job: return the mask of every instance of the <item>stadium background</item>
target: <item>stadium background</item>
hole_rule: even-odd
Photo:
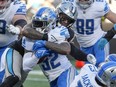
[[[62,1],[60,0],[20,0],[25,3],[26,3],[27,7],[27,16],[28,22],[30,22],[33,15],[35,14],[39,7],[43,6],[47,6],[52,8],[57,7],[57,5]],[[36,66],[32,72],[30,72],[28,77],[27,78],[27,79],[24,84],[24,87],[49,87],[49,84],[46,78],[41,71],[39,67],[40,66]],[[103,17],[102,20],[101,26],[102,25],[104,31],[107,31],[113,27],[113,24]],[[110,53],[116,53],[116,49],[115,45],[116,41],[116,35],[110,42],[110,48],[111,46]],[[116,13],[116,5],[115,7],[116,3],[116,0],[107,0],[108,3],[112,11]],[[76,61],[72,58],[70,58],[70,59],[73,65],[75,62]],[[79,47],[78,43],[77,46]]]

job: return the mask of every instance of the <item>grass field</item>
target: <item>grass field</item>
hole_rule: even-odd
[[[24,87],[49,87],[49,85],[48,81],[44,75],[43,74],[39,67],[40,66],[38,66],[34,68],[34,71],[31,71],[28,76],[25,82],[24,83]],[[71,61],[74,66],[74,61],[76,60],[73,60]]]
[[[24,87],[49,87],[49,85],[48,81],[41,70],[40,71],[39,65],[35,67],[33,71],[30,72],[25,82],[24,83]]]
[[[24,84],[24,87],[49,87],[49,84],[46,78],[41,71],[41,70],[37,71],[34,71],[30,72],[30,73],[27,78]]]

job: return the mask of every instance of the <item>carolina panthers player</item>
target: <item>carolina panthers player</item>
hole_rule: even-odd
[[[22,3],[18,1],[10,0],[0,0],[0,38],[1,36],[0,41],[0,82],[1,84],[4,74],[4,68],[2,68],[1,63],[2,59],[1,61],[1,56],[8,45],[12,42],[17,39],[18,35],[16,34],[20,34],[20,31],[27,22],[26,23],[26,18],[25,16],[26,12],[26,8],[25,4]],[[10,30],[11,28],[13,31],[12,33]]]
[[[79,75],[76,76],[75,79],[70,86],[71,87],[116,87],[116,62],[112,61],[107,61],[109,62],[104,62],[100,64],[99,68],[97,70],[97,67],[92,64],[85,64],[81,69]]]
[[[93,54],[96,57],[97,61],[96,66],[100,65],[98,64],[104,61],[106,56],[109,54],[109,48],[108,43],[106,46],[104,51],[104,49],[100,50],[98,46],[98,43],[101,37],[103,37],[105,33],[102,29],[101,26],[101,17],[103,16],[108,19],[113,23],[115,24],[116,22],[116,14],[111,11],[106,1],[107,0],[62,0],[64,3],[66,1],[70,2],[75,3],[76,7],[77,5],[78,12],[78,16],[76,20],[76,22],[74,26],[75,26],[75,30],[77,35],[77,41],[78,41],[80,46],[82,50],[83,51],[88,54],[89,53]]]

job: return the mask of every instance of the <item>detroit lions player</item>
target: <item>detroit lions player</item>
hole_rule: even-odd
[[[76,8],[73,4],[69,3],[61,3],[57,9],[58,15],[58,24],[54,29],[49,31],[48,36],[48,41],[43,40],[38,40],[34,43],[33,50],[35,51],[35,55],[32,56],[30,53],[30,57],[26,55],[24,56],[28,61],[27,63],[26,59],[23,63],[23,67],[25,71],[30,71],[33,67],[34,66],[38,63],[37,59],[38,57],[38,61],[39,60],[42,53],[45,54],[45,50],[48,55],[48,51],[50,55],[45,58],[43,62],[39,63],[40,66],[45,75],[48,79],[51,87],[68,87],[73,80],[77,72],[68,59],[67,60],[66,54],[70,52],[70,46],[68,42],[66,41],[69,40],[69,41],[73,38],[72,36],[70,37],[69,31],[72,29],[69,29],[74,22],[76,15]],[[40,15],[35,15],[37,16],[41,16],[42,14]],[[41,17],[36,17],[39,18],[41,19]],[[51,50],[47,50],[49,49],[53,49]],[[30,59],[30,60],[27,59],[31,58]],[[40,14],[39,12],[38,14]],[[44,48],[45,46],[46,48]],[[46,49],[47,47],[48,49]],[[55,44],[57,45],[54,45]]]
[[[101,63],[98,68],[92,64],[86,64],[82,67],[80,72],[79,75],[77,75],[75,79],[71,85],[70,87],[84,87],[88,86],[97,87],[115,87],[116,85],[116,54],[111,54],[107,56],[105,61],[107,61],[102,63]]]
[[[37,31],[39,30],[34,28],[34,27],[38,27],[39,29],[43,27],[48,27],[45,25],[50,23],[49,22],[51,19],[52,16],[53,18],[56,17],[52,15],[52,11],[50,9],[46,8],[42,8],[41,11],[40,10],[41,15],[36,15],[38,20],[38,21],[36,20],[24,27],[25,28],[23,32],[22,33],[23,35],[29,38],[36,39],[43,39],[45,40],[47,36],[47,34],[44,34],[44,37],[42,33],[41,35],[42,31],[41,33]],[[11,58],[15,59],[15,57],[22,58],[21,55],[23,56],[24,54],[24,50],[25,46],[28,51],[30,48],[31,48],[30,45],[26,46],[25,43],[26,45],[25,40],[26,40],[30,42],[32,40],[27,39],[23,39],[23,48],[21,45],[21,39],[20,41],[16,41],[12,44],[10,45],[10,48],[13,48],[11,49],[8,48],[6,51],[6,53],[13,52],[13,55],[10,55],[10,59]],[[77,56],[77,52],[80,56],[81,57],[77,57],[81,60],[87,61],[88,58],[90,61],[92,56],[84,54],[84,53],[80,51],[75,51],[79,49],[75,49],[71,51],[71,54],[76,57]],[[61,47],[60,48],[57,43],[57,46],[52,43],[53,44],[49,46],[59,47],[58,50],[59,48],[58,52],[62,53],[61,52],[62,50],[63,54],[65,50],[66,50],[65,54],[68,50],[64,47],[63,46]],[[10,78],[15,76],[15,77],[19,76],[17,77],[20,78],[20,70],[17,71],[18,73],[13,74],[12,72],[10,76],[9,76]],[[65,19],[65,21],[64,19],[59,21],[64,21],[67,23],[68,22],[72,23],[74,21],[71,21],[72,19],[69,21]],[[42,15],[43,20],[42,18],[41,20],[43,21],[39,21],[38,16],[41,16]],[[72,32],[71,36],[73,39],[74,34],[72,30],[69,31]],[[8,79],[10,80],[8,77],[5,83],[9,83]],[[16,66],[14,67],[18,67],[19,70],[21,68],[19,65],[19,67],[14,65],[13,67]],[[41,26],[42,25],[37,25],[38,23],[45,24]],[[18,68],[14,68],[13,68],[13,72],[14,71]],[[26,31],[26,28],[31,30],[27,31]],[[35,25],[31,25],[34,23],[35,23]],[[45,11],[45,14],[42,14],[43,12],[44,13]],[[74,48],[72,44],[71,47],[72,47]],[[28,63],[28,60],[25,62]],[[70,9],[72,7],[71,5]],[[31,67],[30,64],[29,67]],[[72,8],[71,10],[73,11]],[[64,35],[63,38],[64,40]],[[7,57],[9,56],[4,56]],[[8,64],[10,65],[9,62]],[[14,79],[16,78],[11,78]],[[39,37],[38,35],[39,33]],[[69,40],[71,40],[70,38]],[[20,63],[19,61],[18,63]],[[75,14],[75,11],[74,12]],[[46,16],[47,15],[49,16]],[[43,18],[44,17],[46,18]],[[12,33],[12,30],[11,31]],[[57,35],[56,36],[57,38]],[[29,49],[28,48],[29,46]],[[81,54],[83,55],[80,55]],[[86,59],[83,59],[84,58]]]
[[[3,65],[4,66],[6,65],[8,67],[5,67],[5,71],[6,75],[5,74],[5,79],[1,85],[0,86],[1,87],[7,87],[5,86],[10,87],[8,86],[13,87],[11,86],[15,87],[20,86],[20,83],[24,83],[23,82],[25,79],[28,73],[25,73],[22,69],[22,64],[23,60],[22,62],[23,58],[21,57],[23,57],[25,52],[32,51],[31,46],[32,44],[33,46],[34,40],[24,37],[22,37],[22,39],[17,40],[11,43],[7,48],[4,53],[2,57],[5,60],[3,61],[7,61],[6,64],[4,62]],[[54,11],[51,11],[53,10],[47,7],[42,7],[40,11],[41,12],[46,13],[42,15],[41,15],[43,19],[40,20],[42,21],[37,21],[35,17],[33,17],[32,21],[33,25],[30,27],[32,27],[34,31],[35,29],[37,33],[39,28],[40,29],[48,28],[46,27],[49,26],[51,23],[52,22],[56,19],[56,15]],[[37,26],[34,24],[38,23],[41,24]],[[12,30],[9,31],[13,32]],[[41,30],[41,31],[42,32],[44,30]],[[27,62],[29,61],[27,60],[26,60]]]
[[[81,69],[79,75],[76,76],[74,81],[72,83],[70,87],[116,87],[116,62],[112,61],[108,61],[110,62],[105,62],[100,64],[99,68],[97,70],[97,67],[91,64],[85,64]]]
[[[19,39],[18,38],[18,35],[16,34],[21,34],[20,31],[23,27],[23,26],[27,24],[27,21],[25,16],[26,12],[26,8],[25,4],[22,3],[18,1],[10,0],[0,0],[0,38],[1,36],[0,41],[0,82],[1,84],[4,74],[4,66],[3,68],[1,64],[2,62],[1,56],[4,51],[9,44],[15,40]],[[12,29],[13,32],[9,31]]]
[[[60,6],[62,7],[62,5],[66,5],[67,7],[63,10],[61,10],[65,8],[63,8],[58,8],[58,25],[53,29],[49,31],[48,37],[48,41],[56,43],[56,44],[61,47],[58,48],[61,48],[57,51],[59,51],[59,53],[53,50],[54,51],[50,51],[50,55],[48,56],[47,57],[43,62],[39,63],[40,66],[43,72],[47,78],[50,83],[50,87],[68,87],[73,80],[75,76],[77,73],[76,69],[75,69],[67,58],[66,55],[62,55],[65,54],[69,51],[69,47],[70,47],[69,43],[67,43],[67,39],[71,38],[70,37],[69,31],[68,31],[67,27],[71,25],[73,22],[74,24],[74,20],[76,16],[75,13],[77,12],[76,7],[75,7],[70,3],[62,3]],[[44,50],[43,52],[45,52],[44,48],[44,46],[42,47],[41,43],[39,43],[37,42],[42,40],[37,40],[34,45],[34,46],[33,50],[35,51],[35,55],[31,56],[32,61],[31,59],[30,64],[28,60],[28,64],[25,60],[23,63],[24,70],[29,71],[25,69],[29,69],[28,67],[32,68],[33,65],[35,62],[36,66],[38,61],[35,61],[35,58],[39,60],[40,56],[40,51],[41,49]],[[44,13],[40,15],[39,14],[41,13],[36,13],[39,15],[35,15],[39,17],[39,16],[44,15]],[[55,50],[59,47],[54,47],[55,49]],[[39,11],[37,12],[41,12],[43,11]],[[41,42],[44,43],[44,42],[45,41]],[[60,13],[59,11],[60,9]],[[72,15],[73,14],[75,15]],[[41,18],[40,19],[41,21]],[[64,25],[66,26],[63,26]],[[52,35],[53,34],[55,35]],[[57,38],[58,37],[60,38]],[[38,45],[39,44],[41,45]],[[38,47],[39,46],[41,47]],[[47,49],[46,50],[47,52]]]
[[[101,17],[104,16],[108,19],[113,23],[116,23],[116,14],[111,11],[106,1],[107,0],[63,0],[63,2],[67,1],[75,3],[75,4],[77,7],[78,11],[78,15],[75,25],[75,29],[77,36],[77,41],[78,41],[80,46],[82,50],[83,51],[88,54],[89,53],[93,54],[97,59],[97,61],[96,66],[100,65],[98,64],[104,61],[106,56],[109,54],[109,49],[108,51],[109,47],[107,46],[105,47],[105,51],[104,49],[100,50],[98,46],[98,43],[101,37],[103,37],[105,33],[102,29],[101,26]]]

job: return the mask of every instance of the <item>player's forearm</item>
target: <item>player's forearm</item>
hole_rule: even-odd
[[[70,56],[71,55],[73,57],[77,60],[83,61],[87,61],[87,54],[86,54],[80,50],[75,46],[71,43],[70,42],[71,48]]]
[[[41,40],[42,39],[44,34],[41,33],[37,31],[31,27],[31,24],[29,24],[25,26],[22,32],[22,35],[28,38],[36,40]]]
[[[47,48],[52,50],[60,54],[66,55],[70,53],[70,44],[66,43],[59,44],[51,42],[47,41],[49,42],[46,42],[46,46]]]
[[[106,39],[107,39],[108,42],[113,38],[116,33],[116,29],[113,27],[114,28],[110,29],[104,37]]]

